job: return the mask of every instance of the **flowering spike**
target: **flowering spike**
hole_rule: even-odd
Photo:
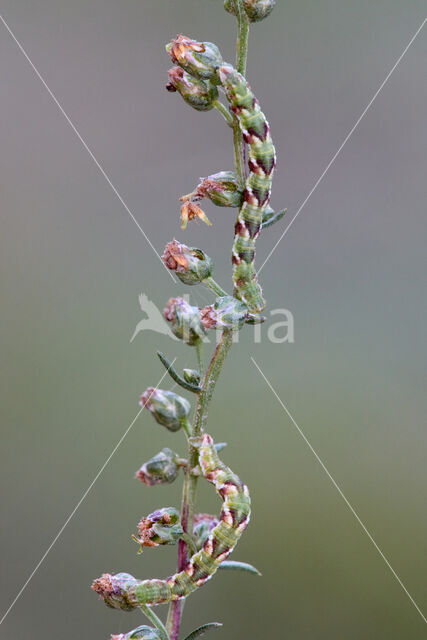
[[[188,345],[192,346],[196,345],[199,341],[205,337],[206,331],[201,322],[200,312],[198,308],[191,305],[181,297],[176,298],[171,298],[168,302],[163,314],[165,319],[170,325],[172,331],[176,337],[185,341]]]
[[[236,329],[240,329],[247,319],[249,314],[248,309],[245,304],[230,296],[224,296],[216,299],[215,303],[200,310],[202,324],[207,329],[219,328]]]
[[[125,634],[113,635],[111,636],[111,640],[164,640],[164,635],[158,630],[154,628],[144,625],[143,625]]]
[[[215,44],[208,42],[199,42],[181,34],[165,47],[173,62],[192,75],[202,79],[208,79],[217,84],[218,82],[217,70],[222,63],[222,58],[218,48]]]
[[[176,544],[184,532],[181,525],[180,516],[179,512],[174,507],[162,508],[141,519],[138,525],[138,536],[133,537],[141,546],[140,553],[144,547],[156,547],[160,545],[172,545]]]
[[[208,80],[203,80],[190,74],[180,67],[175,67],[169,70],[169,82],[166,86],[166,89],[171,92],[179,92],[184,101],[198,111],[206,111],[211,110],[215,106],[214,102],[218,99],[218,88]]]
[[[250,22],[258,22],[266,18],[271,13],[275,6],[277,0],[242,0],[243,8]],[[224,0],[224,7],[230,14],[236,15],[236,0]]]
[[[162,259],[166,267],[175,272],[179,279],[185,284],[190,286],[198,284],[207,278],[212,274],[213,268],[212,261],[201,249],[191,248],[174,240],[166,245]]]
[[[177,432],[181,427],[187,427],[187,419],[191,409],[190,403],[184,398],[173,392],[149,387],[142,395],[140,401],[140,405],[148,409],[152,414],[157,422],[166,427],[169,431]]]
[[[152,486],[160,484],[171,484],[179,475],[178,455],[170,449],[166,447],[148,461],[142,465],[140,469],[136,472],[136,477],[148,486]]]

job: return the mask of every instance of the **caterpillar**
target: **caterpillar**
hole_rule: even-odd
[[[271,138],[269,125],[246,79],[232,65],[223,62],[221,55],[216,45],[208,42],[198,42],[180,34],[166,47],[173,62],[197,79],[207,80],[222,87],[230,104],[231,109],[238,121],[245,143],[249,146],[248,159],[249,173],[244,185],[243,202],[235,227],[235,235],[232,254],[234,295],[248,306],[250,311],[257,312],[264,310],[265,303],[254,266],[255,256],[255,243],[261,230],[264,216],[268,222],[271,212],[269,206],[273,173],[276,162],[275,149]],[[252,15],[254,9],[248,1],[246,10],[250,12],[253,19],[261,19],[273,1],[263,8],[258,16]]]
[[[156,579],[140,581],[123,572],[115,575],[105,574],[93,582],[92,589],[104,598],[105,603],[114,608],[131,610],[143,604],[151,606],[167,603],[184,598],[207,582],[214,574],[222,562],[228,558],[248,524],[250,517],[250,498],[248,488],[219,458],[211,435],[204,434],[199,451],[199,464],[203,476],[214,485],[223,502],[219,522],[210,532],[202,548],[191,556],[183,570],[163,580]]]
[[[227,63],[218,68],[219,78],[233,112],[237,118],[245,141],[248,145],[248,161],[249,173],[245,182],[242,204],[235,227],[235,236],[232,252],[234,295],[248,306],[250,311],[258,312],[264,309],[265,303],[254,266],[255,256],[255,242],[259,235],[265,214],[270,200],[273,174],[276,162],[275,149],[271,138],[269,124],[262,111],[257,100],[243,75]]]

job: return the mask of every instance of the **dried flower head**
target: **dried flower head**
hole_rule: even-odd
[[[191,405],[186,399],[171,391],[167,391],[160,389],[149,387],[141,396],[140,401],[140,405],[146,408],[150,411],[157,422],[173,432],[177,431],[187,424],[187,419],[191,409]]]
[[[248,318],[249,314],[246,305],[238,300],[230,296],[224,296],[216,299],[215,304],[207,306],[200,310],[201,320],[203,326],[207,329],[225,328],[230,329],[240,329]]]
[[[169,300],[163,314],[166,321],[170,323],[171,329],[175,336],[185,341],[188,345],[193,346],[206,336],[206,332],[201,320],[199,308],[191,305],[181,297],[177,297]]]
[[[222,62],[222,58],[218,48],[215,44],[208,42],[199,42],[181,34],[165,47],[173,62],[189,73],[201,79],[209,79],[216,84],[219,83],[217,71]]]
[[[183,99],[192,107],[199,111],[208,111],[214,107],[214,101],[218,99],[218,88],[208,80],[203,80],[192,75],[180,67],[175,67],[169,70],[169,82],[166,86],[166,89],[171,92],[179,92]]]
[[[239,187],[238,181],[235,173],[230,171],[222,171],[211,175],[202,179],[193,195],[195,199],[209,198],[215,205],[225,207],[238,207],[242,204],[243,194],[243,189]]]
[[[181,207],[181,228],[184,229],[187,227],[188,222],[194,219],[199,219],[206,223],[210,227],[211,223],[203,210],[196,204],[188,200],[183,203]]]
[[[277,0],[243,0],[243,8],[250,22],[258,22],[266,18],[271,13],[275,6]],[[236,15],[236,4],[235,0],[224,0],[224,8],[231,14]]]
[[[146,517],[142,518],[138,525],[138,536],[133,537],[141,546],[140,552],[145,547],[156,547],[160,545],[165,545],[176,544],[184,532],[181,525],[180,514],[175,508],[170,507],[159,509]]]
[[[142,465],[136,474],[136,478],[148,486],[152,486],[160,484],[170,484],[176,479],[179,473],[178,455],[170,449],[166,447],[158,453],[158,454]]]
[[[174,240],[166,245],[162,259],[167,268],[174,271],[180,280],[187,285],[194,285],[200,283],[211,275],[213,267],[211,260],[201,249],[191,248]]]
[[[132,599],[133,589],[137,586],[138,582],[132,575],[125,573],[119,573],[114,575],[110,574],[104,574],[93,582],[91,588],[102,597],[107,605],[111,607],[129,611],[136,607],[136,602]]]

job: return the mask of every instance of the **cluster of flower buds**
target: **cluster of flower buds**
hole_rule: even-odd
[[[235,298],[228,296],[224,296],[216,299],[215,304],[204,307],[200,311],[201,319],[203,326],[207,329],[229,329],[236,330],[241,328],[248,319],[250,314],[245,304]]]
[[[202,513],[200,514],[196,514],[194,518],[193,531],[193,538],[197,549],[200,550],[203,546],[209,536],[212,529],[218,525],[219,521],[217,517],[209,514]]]
[[[145,625],[143,625],[125,634],[113,635],[111,636],[111,640],[163,640],[164,637],[159,630]]]
[[[152,486],[162,484],[170,484],[176,479],[179,473],[180,466],[178,463],[179,459],[178,455],[169,448],[165,447],[158,454],[142,465],[140,469],[136,473],[136,477],[148,486]]]
[[[243,0],[242,3],[246,15],[250,22],[259,22],[268,16],[272,11],[277,0]],[[224,6],[227,11],[233,15],[237,15],[237,7],[239,0],[224,0]]]
[[[173,67],[169,72],[169,82],[166,86],[166,89],[171,92],[177,92],[181,95],[185,102],[198,111],[206,111],[210,110],[215,106],[215,102],[218,98],[218,88],[210,81],[195,77],[180,67]]]
[[[222,57],[217,46],[213,43],[207,42],[202,43],[182,35],[178,35],[173,41],[166,46],[166,49],[174,63],[193,76],[198,78],[211,80],[215,84],[219,84],[218,69],[223,62]]]
[[[179,511],[172,507],[162,508],[141,519],[138,525],[138,536],[134,536],[135,541],[141,545],[141,552],[144,547],[156,547],[160,545],[175,545],[184,533],[181,523]]]
[[[208,197],[215,205],[223,207],[238,207],[242,204],[243,190],[239,185],[236,174],[230,171],[222,171],[200,179],[201,181],[194,192],[188,196],[183,196],[180,200],[185,200],[190,197],[195,200],[200,200]]]
[[[182,427],[187,428],[187,421],[191,408],[190,403],[184,398],[173,392],[149,387],[142,395],[140,399],[140,405],[148,409],[152,414],[157,422],[173,432],[178,431]]]
[[[166,321],[170,323],[170,327],[174,335],[186,342],[189,346],[193,346],[202,339],[206,335],[206,331],[201,321],[200,312],[199,308],[191,305],[181,297],[177,297],[169,300],[163,314]]]
[[[212,261],[201,249],[191,248],[174,240],[166,245],[162,259],[166,267],[175,272],[177,276],[184,285],[195,285],[210,277],[213,269]]]
[[[94,581],[91,588],[102,597],[107,605],[113,608],[130,611],[135,609],[135,604],[129,600],[128,595],[138,586],[139,581],[131,575],[127,573],[119,573],[114,575],[110,574],[104,574],[99,578]]]

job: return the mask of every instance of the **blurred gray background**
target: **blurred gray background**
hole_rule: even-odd
[[[427,31],[425,27],[263,270],[261,278],[270,309],[286,306],[295,316],[295,344],[255,344],[248,328],[226,364],[211,410],[210,432],[230,445],[222,457],[250,485],[254,510],[252,522],[233,557],[254,563],[263,573],[262,578],[223,572],[186,603],[184,632],[212,619],[225,622],[217,638],[291,638],[295,640],[419,640],[427,635],[422,619],[251,362],[253,355],[425,614],[427,610],[426,551],[425,316]],[[194,364],[189,348],[147,331],[128,342],[141,315],[137,295],[144,291],[161,309],[170,296],[188,292],[195,305],[213,299],[208,292],[175,285],[81,144],[6,29],[0,23],[1,344],[1,615],[11,602],[138,411],[138,395],[164,373],[154,354],[159,347],[182,366]],[[173,237],[205,249],[215,259],[217,280],[228,288],[234,211],[205,207],[214,226],[192,225],[183,233],[179,228],[177,197],[193,189],[199,176],[232,167],[231,135],[217,113],[199,114],[163,89],[170,64],[163,45],[179,32],[218,43],[226,59],[234,58],[235,22],[218,0],[1,0],[1,13],[76,125],[158,251]],[[279,0],[273,17],[251,29],[248,77],[269,118],[279,159],[271,204],[288,208],[290,220],[425,17],[425,1]],[[133,479],[134,470],[166,444],[184,452],[183,435],[167,433],[143,413],[1,626],[4,638],[105,638],[143,623],[143,615],[109,611],[88,588],[93,578],[105,571],[128,571],[142,578],[165,576],[174,569],[176,549],[148,550],[140,557],[130,537],[140,517],[160,505],[179,504],[180,484],[148,490]],[[287,224],[286,220],[263,234],[258,243],[259,265]],[[211,486],[199,491],[202,511],[220,508]]]

